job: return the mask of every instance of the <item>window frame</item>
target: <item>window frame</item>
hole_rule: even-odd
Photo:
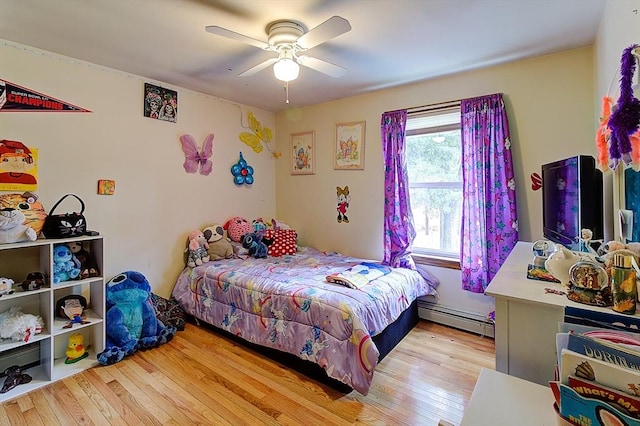
[[[410,253],[416,264],[420,264],[445,268],[460,270],[460,253],[457,257],[440,255],[436,252],[421,252],[418,253],[414,252]],[[458,130],[462,133],[461,122],[456,123],[431,126],[408,130],[405,133],[405,137],[436,134],[441,132]],[[427,183],[423,182],[410,184],[408,188],[418,188],[422,187],[429,188],[441,188],[454,187],[462,189],[462,181],[458,182],[439,182]],[[449,108],[431,111],[428,115],[433,116],[449,113],[455,108],[459,111],[459,105],[453,108]],[[415,118],[419,118],[418,113]],[[412,119],[410,115],[408,120]]]

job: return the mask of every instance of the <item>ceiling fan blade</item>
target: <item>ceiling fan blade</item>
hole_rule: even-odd
[[[336,78],[341,77],[347,73],[347,69],[342,67],[310,56],[302,55],[297,58],[299,64],[307,67]]]
[[[245,77],[253,75],[262,70],[277,62],[279,58],[275,57],[273,58],[267,59],[267,60],[239,74],[237,74],[241,77]]]
[[[265,42],[240,34],[222,27],[216,26],[206,26],[205,29],[207,32],[225,37],[248,44],[265,50],[269,50],[270,46]]]
[[[351,30],[351,24],[345,19],[338,16],[334,16],[320,24],[303,35],[296,41],[297,45],[304,49],[309,49],[327,41]]]

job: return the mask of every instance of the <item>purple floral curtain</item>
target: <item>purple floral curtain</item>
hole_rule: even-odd
[[[462,285],[463,289],[482,294],[518,240],[518,229],[515,187],[508,122],[502,94],[494,94],[461,101],[463,191],[461,257]]]
[[[385,177],[384,188],[385,192],[384,215],[384,234],[383,238],[384,258],[382,263],[394,267],[402,267],[415,269],[415,265],[410,255],[409,249],[415,237],[415,232],[410,204],[405,147],[405,130],[407,119],[407,110],[401,110],[383,113],[381,121],[381,132],[385,165]]]

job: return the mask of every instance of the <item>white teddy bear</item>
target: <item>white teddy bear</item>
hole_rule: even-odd
[[[37,334],[41,333],[44,326],[42,317],[31,314],[26,314],[22,312],[20,307],[13,306],[7,311],[0,313],[0,324],[3,324],[0,328],[0,339],[10,339],[14,341],[19,341],[28,342]]]
[[[34,241],[38,238],[36,232],[31,228],[24,225],[25,217],[23,213],[19,210],[11,208],[5,208],[0,210],[0,244],[28,241]]]

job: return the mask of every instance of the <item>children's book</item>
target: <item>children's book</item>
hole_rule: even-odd
[[[633,396],[640,396],[640,371],[624,367],[595,358],[591,358],[583,354],[577,353],[567,349],[563,349],[561,355],[560,382],[567,385],[569,376],[573,376],[590,381],[595,381],[600,383],[605,386],[618,390]]]
[[[583,397],[596,399],[610,404],[621,412],[637,419],[640,419],[640,397],[633,396],[619,391],[613,388],[608,387],[596,382],[589,381],[572,375],[568,376],[568,386]]]
[[[613,405],[595,398],[590,398],[582,395],[567,385],[560,384],[560,414],[567,419],[577,425],[615,425],[640,426],[640,420],[622,412]]]
[[[640,352],[631,349],[627,346],[620,345],[607,340],[602,339],[583,334],[569,333],[566,348],[576,353],[580,354],[625,368],[635,370],[640,372]],[[608,334],[601,332],[597,334],[606,337]],[[608,332],[610,334],[616,332]]]

